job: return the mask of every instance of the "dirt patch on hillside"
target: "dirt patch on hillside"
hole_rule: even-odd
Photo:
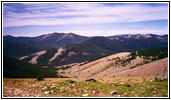
[[[22,56],[24,57],[20,57],[19,60],[22,60],[28,57],[29,56]]]
[[[34,56],[29,62],[29,63],[36,64],[37,64],[37,60],[39,57],[39,56],[43,55],[48,51],[42,51],[32,54]]]
[[[58,56],[62,54],[63,50],[64,51],[66,50],[63,48],[59,48],[58,50],[51,59],[48,60],[51,61],[55,60]]]

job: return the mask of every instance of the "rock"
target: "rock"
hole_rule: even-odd
[[[116,91],[111,91],[110,94],[113,95],[117,93]]]
[[[46,94],[50,94],[50,92],[48,91],[43,92]]]
[[[96,80],[94,79],[87,79],[84,81],[89,82],[96,82]]]
[[[52,86],[49,88],[53,89],[51,88],[56,88],[56,86]]]
[[[154,94],[158,93],[156,91],[152,91],[153,95]]]
[[[99,92],[94,90],[93,93],[94,94],[99,93]]]
[[[162,75],[160,81],[162,81],[166,78],[164,76],[166,72],[167,68],[167,66],[165,66],[164,71],[163,70]]]
[[[49,91],[52,93],[55,91],[53,90]]]
[[[90,94],[83,94],[82,96],[86,97],[87,96]]]
[[[150,82],[157,81],[159,79],[157,77],[159,76],[157,75],[151,80],[150,81]]]
[[[53,83],[52,85],[54,86],[57,85]]]
[[[145,91],[142,91],[142,94],[145,94]]]
[[[75,85],[80,86],[80,84],[78,83]]]
[[[123,83],[120,83],[120,85],[123,85]]]
[[[117,97],[120,97],[120,95],[117,95]]]
[[[47,88],[48,87],[43,87],[42,90],[46,90]]]
[[[97,91],[93,91],[93,94],[97,93],[95,92]]]

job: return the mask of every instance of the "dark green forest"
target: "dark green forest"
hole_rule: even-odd
[[[21,61],[20,61],[16,59],[4,56],[3,59],[3,77],[14,78],[34,78],[38,76],[43,75],[43,77],[57,77],[57,74],[54,68],[42,68],[42,67],[38,65],[34,65]]]
[[[162,59],[163,58],[168,57],[168,47],[162,47],[158,48],[153,48],[141,50],[138,51],[138,54],[141,58],[141,56],[145,56],[145,58],[149,58],[152,57],[156,60]]]

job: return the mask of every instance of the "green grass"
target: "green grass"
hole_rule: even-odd
[[[168,95],[168,80],[160,81],[148,82],[150,81],[145,81],[141,83],[113,83],[108,83],[96,82],[92,82],[88,83],[84,81],[80,82],[78,82],[71,80],[67,80],[65,81],[59,82],[55,82],[55,84],[56,88],[51,89],[49,85],[46,90],[41,90],[44,91],[54,91],[50,94],[57,94],[63,96],[74,96],[82,97],[83,94],[88,94],[89,97],[94,97],[107,96],[107,97],[120,95],[122,97],[167,97]],[[113,95],[110,94],[111,91],[116,91],[117,93]],[[93,91],[97,91],[97,93],[93,93]]]

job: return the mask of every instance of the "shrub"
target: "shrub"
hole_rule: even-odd
[[[71,85],[77,83],[75,81],[71,80],[67,80],[63,81],[59,84],[62,86]]]
[[[133,65],[135,66],[130,67],[130,69],[136,68],[136,65]]]
[[[36,77],[38,81],[40,81],[44,79],[43,75],[40,75]]]
[[[64,82],[72,84],[77,83],[75,81],[71,80],[68,80],[64,81]]]

